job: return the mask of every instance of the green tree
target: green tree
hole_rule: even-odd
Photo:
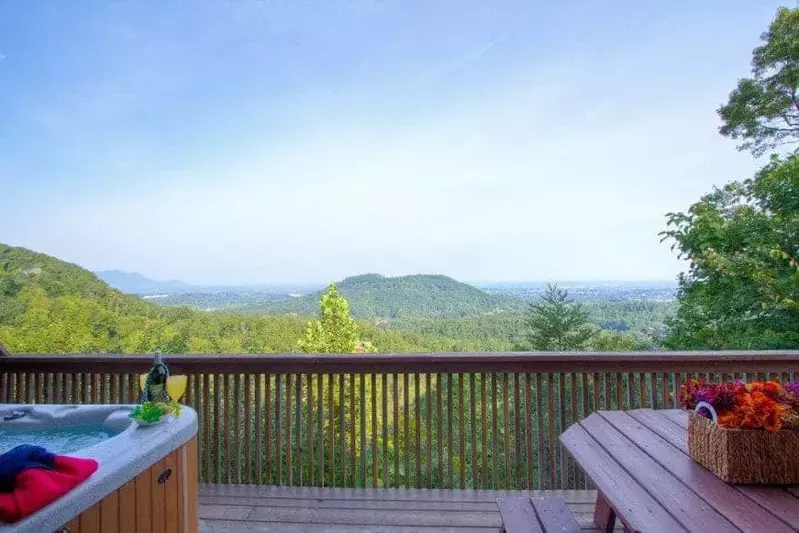
[[[587,342],[594,333],[588,322],[589,314],[581,304],[575,303],[568,298],[568,291],[559,289],[556,284],[549,284],[539,303],[530,303],[526,322],[529,332],[527,336],[528,349],[546,351],[572,351],[584,349]]]
[[[723,124],[720,128],[721,135],[740,140],[739,150],[749,150],[757,156],[781,145],[792,144],[799,141],[799,98],[796,93],[799,88],[799,9],[783,8],[779,9],[767,32],[761,35],[762,45],[755,48],[752,55],[752,77],[742,78],[729,96],[728,102],[717,110]]]
[[[705,196],[685,213],[669,213],[668,218],[669,230],[663,233],[664,238],[672,240],[681,257],[689,260],[690,270],[681,276],[678,297],[680,305],[676,318],[670,322],[670,330],[665,343],[670,348],[758,349],[799,347],[799,202],[799,156],[793,155],[784,160],[776,157],[752,179],[741,182],[734,182]]]
[[[320,297],[320,319],[310,321],[303,335],[298,342],[299,349],[306,353],[353,353],[359,344],[358,325],[349,312],[349,305],[346,299],[340,295],[335,284],[331,284],[326,293]]]

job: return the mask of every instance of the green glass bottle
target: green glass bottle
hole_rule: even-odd
[[[156,351],[155,356],[154,364],[147,376],[145,385],[142,392],[141,403],[145,401],[156,402],[164,402],[168,403],[170,399],[166,389],[166,385],[169,375],[169,371],[166,365],[163,361],[162,355],[160,351]]]

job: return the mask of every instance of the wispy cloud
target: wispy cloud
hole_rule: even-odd
[[[486,54],[506,37],[495,37],[487,42],[479,48],[436,70],[424,76],[423,79],[432,79],[452,74],[474,62]]]

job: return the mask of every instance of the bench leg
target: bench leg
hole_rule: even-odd
[[[594,514],[594,522],[601,532],[602,533],[612,533],[615,527],[616,515],[614,511],[602,493],[598,491]]]

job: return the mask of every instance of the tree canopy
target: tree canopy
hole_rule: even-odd
[[[680,277],[678,314],[671,323],[666,345],[675,348],[745,348],[754,349],[799,347],[799,198],[799,155],[783,159],[776,157],[752,179],[732,183],[705,196],[685,213],[668,214],[669,229],[663,234],[689,263],[689,271]]]
[[[526,322],[529,332],[527,338],[527,344],[530,349],[542,351],[577,351],[585,349],[586,343],[594,333],[588,322],[589,313],[580,303],[575,303],[568,298],[568,291],[559,288],[554,284],[549,284],[539,303],[531,303],[529,309]]]
[[[350,314],[348,301],[340,295],[335,284],[330,284],[326,293],[320,297],[320,318],[309,322],[304,334],[298,342],[300,350],[306,353],[353,353],[361,344],[358,333],[358,325],[355,320]]]
[[[667,230],[661,234],[689,264],[689,271],[680,275],[678,295],[679,307],[676,317],[668,322],[669,331],[664,343],[666,347],[682,349],[758,349],[799,347],[799,156],[795,152],[785,156],[772,155],[769,163],[750,179],[732,182],[705,195],[685,212],[667,214]],[[799,9],[781,8],[762,38],[763,44],[753,50],[752,69],[753,77],[740,80],[726,104],[718,110],[724,124],[719,132],[743,142],[738,149],[749,149],[757,156],[781,145],[799,142]]]
[[[756,157],[782,145],[794,144],[799,141],[799,98],[796,93],[799,88],[799,9],[781,8],[766,32],[761,35],[762,44],[752,51],[752,76],[740,79],[735,89],[730,93],[728,101],[717,110],[723,123],[719,130],[722,135],[741,141],[739,150],[750,150]]]

